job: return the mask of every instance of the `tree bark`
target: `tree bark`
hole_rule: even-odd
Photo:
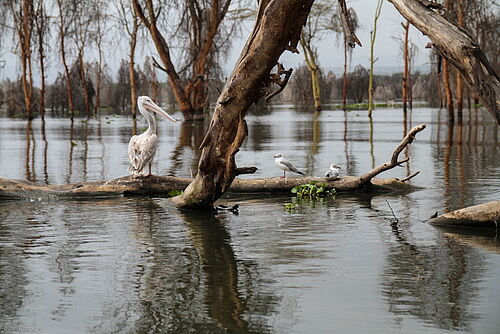
[[[287,0],[260,0],[255,26],[230,77],[217,102],[212,120],[206,135],[201,145],[202,151],[196,178],[186,189],[182,195],[173,199],[174,203],[180,207],[199,208],[211,207],[214,201],[218,199],[229,187],[234,179],[235,161],[235,156],[247,134],[247,127],[244,119],[247,109],[260,98],[265,90],[266,84],[270,82],[270,72],[285,49],[292,49],[296,47],[300,38],[301,29],[305,22],[313,1]]]
[[[402,15],[419,30],[431,39],[434,47],[438,50],[440,54],[456,67],[462,74],[469,86],[479,97],[484,105],[494,117],[498,124],[500,124],[500,80],[476,42],[465,32],[448,21],[442,16],[431,8],[426,7],[422,2],[413,0],[389,0]]]

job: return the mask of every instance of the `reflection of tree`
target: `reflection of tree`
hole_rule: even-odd
[[[387,256],[382,276],[382,294],[386,297],[390,312],[399,317],[405,315],[415,316],[437,327],[448,330],[457,329],[468,330],[477,315],[471,312],[470,305],[478,293],[478,285],[485,263],[484,257],[478,252],[451,239],[445,238],[438,239],[438,244],[418,246],[408,240],[409,238],[399,229],[397,225],[393,224],[393,233],[396,237],[396,242],[387,246]]]
[[[72,171],[73,167],[73,153],[75,142],[73,141],[74,139],[74,122],[73,118],[71,118],[70,129],[70,139],[69,137],[70,144],[70,148],[68,158],[68,172],[66,180],[66,184],[71,182]]]
[[[271,288],[262,285],[265,281],[259,277],[259,269],[253,261],[237,261],[230,242],[230,236],[222,224],[212,213],[200,212],[188,212],[180,214],[192,247],[183,240],[179,241],[179,231],[172,226],[164,227],[167,222],[159,222],[157,218],[162,209],[152,200],[148,204],[143,200],[138,201],[137,219],[131,231],[142,246],[144,254],[137,275],[141,308],[136,325],[137,332],[153,330],[159,332],[192,332],[215,333],[219,332],[246,333],[250,332],[263,333],[267,332],[266,317],[271,315],[278,300]],[[245,317],[245,312],[252,314],[252,318]]]
[[[26,154],[25,163],[26,179],[30,181],[35,182],[36,181],[35,164],[35,144],[36,146],[35,139],[33,134],[32,125],[32,121],[28,120],[26,128]]]
[[[44,144],[43,155],[43,168],[44,180],[45,184],[49,184],[47,160],[48,152],[48,142],[46,136],[46,123],[44,119],[42,118],[41,130],[42,138]]]
[[[195,155],[194,159],[191,159],[192,163],[188,170],[196,171],[199,158],[201,152],[199,148],[204,135],[204,121],[198,121],[196,122],[183,122],[180,126],[179,140],[171,155],[170,159],[172,163],[170,170],[166,174],[170,176],[181,176],[178,171],[183,168],[183,163],[185,160],[182,156],[185,152],[184,148],[188,148]]]
[[[26,230],[15,224],[9,224],[8,221],[17,219],[17,217],[12,217],[14,212],[18,212],[22,209],[17,202],[13,204],[0,204],[0,240],[9,240],[12,242],[0,242],[0,311],[0,333],[8,333],[13,332],[12,327],[16,328],[15,318],[18,311],[23,306],[26,293],[26,286],[29,280],[26,276],[26,272],[23,253],[16,247],[10,246],[13,244],[23,244],[26,239]]]
[[[249,134],[246,140],[247,144],[245,145],[250,145],[248,149],[254,152],[259,152],[264,150],[265,144],[269,142],[272,138],[272,125],[266,122],[262,122],[257,119],[256,120],[248,124],[248,132]]]
[[[310,150],[308,153],[306,158],[307,162],[307,174],[311,175],[314,170],[315,160],[315,156],[318,152],[318,149],[320,145],[321,139],[321,128],[320,113],[316,112],[312,114],[312,121],[311,127],[312,131],[310,140],[311,142]]]

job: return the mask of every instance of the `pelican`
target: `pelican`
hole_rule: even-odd
[[[177,121],[169,115],[162,109],[158,105],[154,103],[150,97],[146,96],[139,96],[137,100],[138,108],[140,112],[146,119],[148,123],[148,127],[146,131],[139,135],[134,135],[130,140],[128,148],[128,152],[130,163],[131,163],[128,169],[129,173],[136,175],[141,175],[143,170],[147,165],[149,168],[149,176],[151,173],[151,165],[155,155],[158,144],[158,138],[156,134],[156,123],[155,118],[152,112],[155,112],[173,122]]]
[[[273,156],[275,160],[275,164],[281,169],[282,169],[284,173],[282,178],[286,178],[286,171],[288,171],[296,173],[301,175],[305,175],[304,173],[293,166],[291,162],[283,158],[283,156],[281,153]]]
[[[325,178],[337,179],[339,176],[341,167],[335,164],[331,164],[329,168],[325,173]]]

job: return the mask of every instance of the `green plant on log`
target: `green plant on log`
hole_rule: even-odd
[[[330,189],[323,183],[318,183],[313,182],[301,185],[292,188],[291,192],[301,199],[305,197],[309,198],[328,197],[335,197],[336,193],[335,189]]]
[[[167,193],[168,198],[169,197],[173,197],[181,195],[183,192],[183,190],[172,190]]]

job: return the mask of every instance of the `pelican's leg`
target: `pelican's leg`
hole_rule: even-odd
[[[149,171],[148,176],[151,175],[151,163],[149,163]]]

